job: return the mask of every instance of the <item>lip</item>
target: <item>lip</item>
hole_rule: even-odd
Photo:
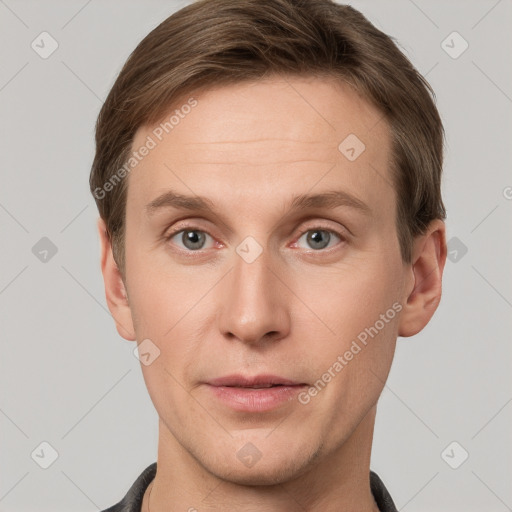
[[[207,383],[213,386],[253,387],[259,386],[263,387],[267,387],[270,385],[283,385],[292,386],[301,384],[305,384],[278,376],[270,374],[262,374],[254,376],[246,376],[239,374],[233,374],[208,381]]]
[[[206,382],[207,387],[219,401],[233,410],[241,412],[265,412],[275,409],[288,403],[294,399],[299,392],[308,385],[273,375],[259,375],[251,377],[247,377],[242,375],[230,375]]]

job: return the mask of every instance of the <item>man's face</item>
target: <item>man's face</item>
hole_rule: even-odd
[[[321,458],[336,454],[376,404],[391,365],[398,331],[399,308],[405,299],[411,267],[402,263],[395,224],[396,199],[390,176],[390,133],[380,113],[346,86],[323,79],[279,78],[224,87],[193,95],[198,103],[159,141],[155,134],[159,124],[139,129],[133,144],[134,150],[145,144],[149,135],[157,144],[129,175],[126,220],[126,288],[137,341],[149,339],[161,352],[150,365],[142,365],[145,382],[160,419],[160,450],[176,453],[183,449],[211,473],[232,481],[263,484],[280,482],[303,473]],[[224,392],[207,383],[234,373],[248,377],[272,374],[305,386],[288,388],[287,400],[276,399],[283,390]],[[182,195],[207,198],[214,211],[191,210],[155,200],[169,191]],[[341,191],[339,205],[332,207],[315,200],[292,207],[292,199],[299,196],[322,194]]]

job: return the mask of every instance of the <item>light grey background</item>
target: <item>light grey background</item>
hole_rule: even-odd
[[[147,0],[32,1],[0,0],[0,106],[1,110],[0,267],[0,352],[1,511],[94,511],[112,505],[122,497],[142,470],[157,459],[157,415],[148,396],[132,344],[119,337],[107,309],[100,269],[95,204],[88,190],[88,177],[93,155],[93,131],[97,113],[124,61],[142,37],[186,2]],[[511,159],[512,123],[512,70],[510,65],[512,5],[510,0],[451,1],[363,0],[351,2],[382,30],[396,38],[407,55],[433,85],[447,133],[444,195],[448,212],[447,226],[452,260],[446,264],[443,300],[432,322],[415,338],[399,339],[393,367],[379,403],[371,467],[382,477],[400,511],[512,511],[512,403],[511,363],[512,291],[512,187]],[[30,46],[43,30],[49,32],[60,47],[44,60]],[[48,469],[42,469],[31,456],[46,440],[60,455]],[[57,247],[57,254],[42,263],[31,250],[42,237],[48,237]],[[460,444],[448,452],[452,465],[466,449],[470,457],[457,469],[452,469],[440,454],[453,440]],[[470,46],[455,60],[446,51],[459,52],[464,41],[448,36],[456,30]],[[465,255],[455,243],[453,236],[468,248]]]

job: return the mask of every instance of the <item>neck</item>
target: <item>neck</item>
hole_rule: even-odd
[[[305,512],[356,510],[363,512],[379,512],[370,489],[369,478],[371,449],[376,409],[375,405],[342,445],[327,453],[319,449],[309,462],[295,477],[268,485],[253,485],[243,484],[215,474],[207,469],[180,444],[160,419],[159,426],[159,438],[156,476],[144,495],[142,511],[158,512],[180,510],[191,511],[239,511],[286,512],[290,510],[290,503],[296,504],[295,508]],[[148,509],[148,492],[151,491],[150,509]]]

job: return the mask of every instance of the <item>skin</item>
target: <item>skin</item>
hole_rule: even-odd
[[[127,340],[151,340],[160,350],[160,356],[142,370],[150,397],[159,415],[158,471],[144,498],[142,510],[148,510],[148,493],[151,489],[150,511],[186,510],[261,511],[330,511],[339,510],[378,511],[369,487],[369,466],[377,402],[391,367],[397,336],[413,336],[427,324],[440,302],[442,274],[446,258],[445,225],[433,220],[425,234],[414,240],[412,263],[402,262],[396,229],[396,196],[389,177],[390,131],[380,112],[345,85],[326,78],[273,77],[260,82],[231,85],[196,93],[197,105],[129,174],[126,219],[126,273],[124,281],[115,263],[102,219],[98,221],[106,299],[120,335]],[[361,332],[372,325],[397,302],[402,308],[307,405],[293,400],[268,413],[237,413],[216,400],[203,381],[235,373],[250,375],[270,373],[313,385],[351,345]],[[368,205],[369,215],[349,206],[289,211],[292,195],[317,193],[341,189]],[[145,206],[168,189],[187,195],[208,197],[216,206],[219,215],[168,208],[148,216]],[[337,148],[348,134],[355,134],[367,147],[355,161],[349,161]],[[235,249],[249,235],[264,249],[256,260],[248,264]],[[203,248],[191,249],[180,233],[165,240],[173,228],[197,230],[205,235]],[[256,464],[248,468],[237,457],[237,451],[250,441],[263,454]],[[312,245],[307,236],[319,229],[332,234],[325,249]],[[140,147],[156,126],[140,127],[132,147]]]

